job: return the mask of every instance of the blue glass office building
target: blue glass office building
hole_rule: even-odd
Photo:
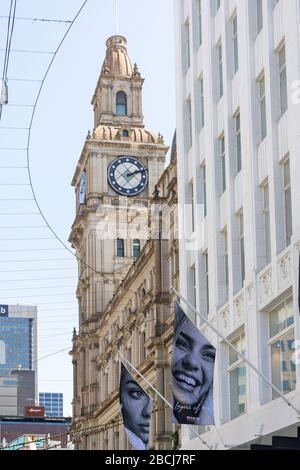
[[[36,348],[36,307],[10,306],[0,305],[0,375],[9,375],[13,369],[35,370]]]
[[[63,394],[61,393],[46,393],[48,392],[42,393],[43,392],[39,393],[39,405],[45,407],[45,416],[50,417],[63,417]]]

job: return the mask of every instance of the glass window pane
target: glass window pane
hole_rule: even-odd
[[[127,115],[127,97],[125,93],[121,91],[117,93],[116,98],[116,114],[119,116],[123,116]]]
[[[138,239],[134,240],[133,241],[133,257],[135,258],[139,257],[140,253],[140,240],[136,240]]]
[[[289,159],[283,164],[284,174],[284,187],[287,187],[290,183],[290,161]]]
[[[272,377],[272,382],[283,394],[295,390],[296,385],[295,360],[294,353],[295,355],[295,350],[294,331],[292,331],[271,345],[271,355]],[[278,394],[273,391],[273,399],[277,398]]]
[[[246,371],[245,364],[241,365],[230,372],[230,390],[231,412],[231,420],[239,416],[240,416],[246,412]]]
[[[275,336],[288,327],[294,323],[293,297],[291,298],[277,307],[277,308],[270,312],[269,316],[270,332],[270,336],[271,338]]]
[[[124,257],[124,240],[120,239],[118,239],[117,242],[117,257]]]
[[[262,0],[257,0],[257,34],[259,34],[263,27],[263,13],[262,4]]]
[[[286,61],[285,50],[285,46],[280,50],[279,55],[279,63],[280,71],[285,65]]]

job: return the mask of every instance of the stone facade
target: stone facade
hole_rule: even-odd
[[[107,53],[93,99],[95,127],[88,135],[73,180],[77,195],[77,212],[70,239],[79,259],[79,279],[77,293],[79,304],[79,331],[74,333],[71,353],[74,370],[73,429],[78,437],[76,445],[77,449],[125,449],[130,448],[121,424],[118,395],[120,363],[119,352],[135,365],[160,392],[169,399],[169,351],[171,344],[172,326],[170,285],[178,286],[178,249],[176,237],[176,208],[177,192],[175,143],[170,164],[164,171],[165,156],[168,149],[161,136],[144,129],[142,110],[142,87],[143,81],[136,65],[132,66],[126,50],[126,39],[121,36],[114,36],[107,41]],[[144,163],[148,170],[148,186],[141,194],[131,198],[117,196],[106,180],[108,164],[121,155],[132,155]],[[155,402],[151,425],[151,447],[158,449],[170,449],[172,427],[170,410],[163,406],[159,398],[153,397]],[[116,243],[121,225],[121,218],[126,230],[135,225],[135,237],[124,236],[124,254],[120,257],[116,251]],[[151,231],[150,236],[141,237],[141,251],[137,259],[132,256],[132,240],[139,238],[137,234],[146,228]],[[127,112],[119,116],[116,107],[116,97],[119,90],[127,95]],[[86,172],[86,191],[84,201],[79,202],[80,180],[82,172]],[[110,232],[110,214],[117,214],[117,232]],[[170,221],[168,234],[162,233],[163,220]],[[105,229],[110,233],[104,238]],[[163,217],[160,210],[164,206]]]

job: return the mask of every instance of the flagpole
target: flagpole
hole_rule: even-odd
[[[194,311],[194,313],[216,333],[231,349],[233,349],[240,358],[247,363],[250,368],[254,370],[259,377],[268,385],[284,400],[286,404],[290,407],[296,412],[298,419],[300,419],[300,410],[297,409],[276,386],[269,381],[256,367],[256,366],[251,363],[228,339],[219,332],[209,320],[198,312],[183,296],[176,291],[174,287],[171,287],[170,290],[172,292],[182,300],[190,309]]]
[[[153,390],[155,394],[159,396],[167,406],[171,408],[173,411],[173,406],[156,388],[147,380],[145,376],[138,371],[131,362],[124,357],[119,351],[118,353],[122,361],[125,361],[131,367],[133,371],[137,373],[142,380]],[[194,435],[198,437],[204,445],[206,445],[209,450],[211,450],[211,448],[202,438],[193,428],[191,425],[188,425],[191,430],[194,434]]]

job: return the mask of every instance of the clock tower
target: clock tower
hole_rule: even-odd
[[[164,169],[165,158],[168,148],[164,143],[163,137],[145,128],[142,107],[142,98],[143,80],[136,64],[132,65],[127,52],[127,40],[122,36],[111,36],[107,41],[106,55],[92,100],[94,115],[94,130],[89,131],[72,181],[76,195],[76,214],[69,240],[78,255],[79,277],[77,292],[79,307],[79,334],[77,343],[82,344],[73,359],[74,366],[77,370],[76,377],[81,376],[83,381],[80,387],[84,392],[74,390],[74,416],[85,416],[97,405],[96,367],[97,347],[98,340],[96,336],[97,325],[107,305],[112,298],[117,287],[134,261],[139,255],[146,240],[144,236],[139,237],[139,230],[147,226],[149,205],[155,186]],[[135,229],[132,236],[129,229],[134,225]]]

